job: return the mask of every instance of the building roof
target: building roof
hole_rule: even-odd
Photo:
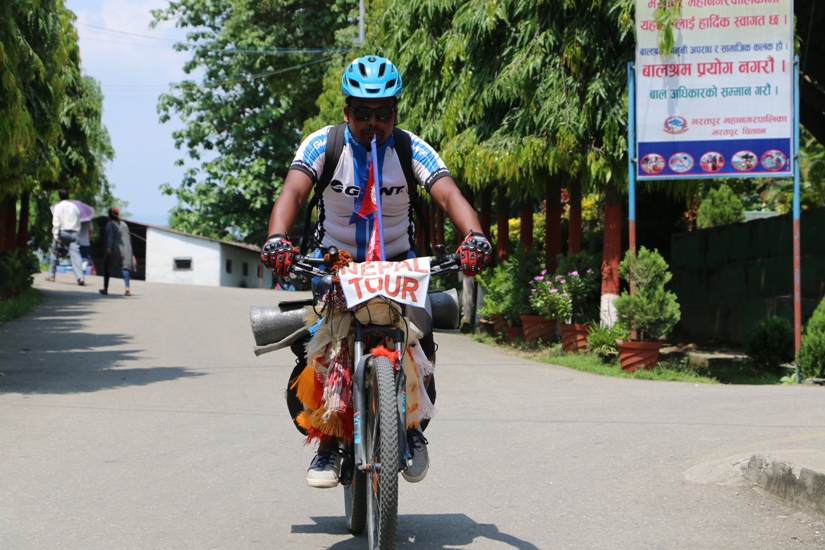
[[[261,252],[261,248],[257,246],[245,243],[238,242],[226,241],[188,233],[164,227],[131,220],[123,219],[126,223],[165,232],[193,238],[221,244],[246,250],[259,253]]]

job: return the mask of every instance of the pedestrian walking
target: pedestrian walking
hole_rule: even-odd
[[[50,261],[48,274],[46,280],[51,282],[55,281],[59,253],[58,249],[60,246],[67,247],[73,269],[78,285],[85,285],[83,274],[81,254],[78,242],[78,234],[81,225],[79,208],[69,200],[69,193],[65,190],[58,190],[60,201],[54,208],[52,226],[53,242],[50,251]]]
[[[106,252],[104,260],[104,288],[98,292],[107,296],[110,274],[121,272],[125,285],[125,295],[130,297],[130,275],[133,268],[133,256],[131,238],[127,224],[119,218],[119,208],[109,208],[108,213],[108,221],[105,230],[105,240]]]
[[[82,270],[85,275],[88,266],[93,264],[90,254],[91,245],[91,241],[94,237],[93,225],[91,220],[81,222],[80,230],[78,234],[78,241],[82,263],[81,264]]]

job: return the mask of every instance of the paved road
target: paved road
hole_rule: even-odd
[[[281,393],[293,362],[287,350],[255,358],[248,321],[249,304],[274,304],[284,293],[133,283],[133,297],[100,296],[92,286],[80,288],[61,275],[55,284],[39,282],[47,301],[23,319],[0,326],[0,487],[0,549],[202,549],[215,548],[360,549],[365,539],[349,537],[344,527],[342,491],[306,488],[303,475],[313,452],[290,424]],[[825,518],[790,509],[781,501],[728,475],[737,459],[759,451],[825,451],[825,389],[809,387],[729,387],[612,379],[525,361],[456,335],[441,335],[438,369],[439,415],[428,430],[432,465],[427,480],[415,486],[401,482],[398,547],[414,549],[768,549],[825,547]]]

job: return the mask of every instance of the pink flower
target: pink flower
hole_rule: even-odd
[[[566,281],[562,279],[560,282],[562,284],[566,284]]]
[[[549,291],[552,293],[557,293],[558,291],[558,290],[554,288]]]
[[[541,271],[541,275],[545,275],[547,271],[545,270],[547,269]]]
[[[539,281],[543,280],[545,278],[542,276],[538,276],[534,278],[534,280]]]
[[[565,297],[566,297],[569,295],[566,293],[561,294]]]
[[[571,272],[573,273],[569,273],[569,275],[574,276],[578,276],[578,272],[576,271]]]

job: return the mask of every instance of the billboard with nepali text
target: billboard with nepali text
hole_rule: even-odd
[[[636,21],[637,43],[635,67],[637,159],[636,175],[638,179],[775,176],[792,176],[793,98],[793,0],[682,0],[680,13],[674,24],[674,48],[663,57],[658,47],[659,30],[652,16],[659,0],[636,0]]]

